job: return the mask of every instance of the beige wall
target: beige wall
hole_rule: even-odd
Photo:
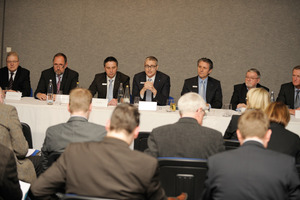
[[[76,0],[8,0],[6,5],[4,49],[9,46],[20,54],[21,65],[30,70],[32,87],[35,91],[42,69],[50,68],[53,55],[58,52],[63,52],[68,56],[69,67],[79,72],[81,87],[88,87],[94,78],[94,74],[103,71],[102,61],[108,56],[113,55],[119,60],[119,70],[130,76],[132,81],[133,75],[143,69],[144,58],[149,55],[155,55],[159,61],[160,70],[170,75],[171,79],[171,95],[178,100],[185,79],[196,75],[196,61],[201,57],[207,57],[212,59],[215,67],[211,76],[221,81],[223,92],[223,103],[229,102],[233,89],[233,85],[244,81],[244,76],[247,69],[254,67],[260,70],[262,74],[261,83],[275,91],[276,97],[282,83],[291,81],[291,68],[300,64],[299,50],[300,46],[300,0],[294,0],[201,0]]]

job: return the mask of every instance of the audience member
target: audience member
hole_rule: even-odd
[[[295,115],[295,110],[300,110],[300,65],[293,67],[292,78],[292,82],[286,83],[281,85],[280,91],[279,93],[276,101],[280,101],[286,104],[289,108],[289,113]]]
[[[35,163],[37,173],[39,174],[41,169],[40,169],[38,156],[34,157],[25,158],[28,151],[28,144],[23,134],[22,130],[22,126],[19,120],[16,108],[10,105],[0,103],[0,143],[9,148],[14,154],[16,160],[18,175],[19,179],[25,182],[32,183],[36,178],[36,174],[34,165]],[[0,95],[0,102],[3,102],[3,95]],[[0,87],[0,94],[2,94],[2,90]]]
[[[31,191],[35,196],[40,197],[54,194],[60,188],[65,186],[67,193],[75,194],[85,196],[121,199],[151,199],[155,200],[166,199],[164,191],[159,180],[158,163],[156,159],[137,151],[132,151],[129,146],[139,134],[139,113],[136,107],[128,104],[121,104],[115,108],[111,116],[111,120],[107,122],[106,128],[108,132],[106,137],[100,142],[73,143],[68,146],[65,151],[55,163],[32,184]]]
[[[237,149],[214,155],[208,159],[208,169],[207,178],[203,195],[203,200],[210,199],[216,200],[219,199],[265,199],[280,200],[287,199],[300,200],[300,184],[299,177],[296,170],[295,161],[292,157],[281,153],[265,149],[271,136],[271,130],[269,130],[269,120],[265,113],[261,110],[247,110],[239,119],[237,134],[240,142],[242,146]]]
[[[11,150],[4,146],[4,145],[0,144],[0,154],[1,158],[0,167],[0,199],[6,200],[18,200],[22,199],[22,193],[19,182],[17,171],[16,163],[15,159],[14,154]]]
[[[158,71],[158,60],[154,56],[150,56],[145,59],[144,66],[145,71],[137,74],[136,73],[133,79],[133,87],[132,94],[133,98],[138,97],[140,97],[142,101],[156,101],[158,105],[166,105],[167,101],[169,97],[170,89],[170,77],[162,72]]]
[[[209,76],[213,69],[213,63],[210,59],[206,58],[202,58],[197,61],[198,69],[198,76],[187,79],[184,81],[184,85],[182,90],[181,95],[183,95],[188,92],[193,92],[197,93],[203,97],[203,98],[211,108],[222,108],[222,91],[220,81],[217,80]]]
[[[107,57],[104,61],[104,68],[105,72],[96,74],[94,79],[92,83],[89,88],[93,96],[97,93],[98,93],[98,98],[104,98],[108,99],[108,105],[117,105],[118,101],[117,102],[118,91],[121,82],[123,84],[124,92],[127,84],[128,85],[130,89],[130,78],[126,75],[118,71],[118,62],[116,58],[112,57]]]
[[[268,149],[269,149],[290,155],[294,157],[295,157],[297,163],[300,163],[300,139],[298,135],[286,129],[285,128],[289,122],[290,118],[290,114],[288,109],[286,105],[282,102],[273,102],[267,107],[266,112],[267,116],[269,117],[270,123],[270,129],[272,130],[272,134],[270,140],[268,144]]]
[[[6,67],[0,69],[0,87],[4,89],[6,93],[6,91],[12,92],[16,92],[17,91],[22,92],[22,96],[28,96],[28,98],[31,94],[30,75],[30,71],[20,66],[19,65],[19,57],[17,53],[15,52],[10,52],[7,54],[6,61]]]
[[[69,143],[79,142],[96,141],[100,141],[105,137],[106,133],[105,127],[87,121],[92,110],[92,96],[89,90],[81,88],[76,88],[71,91],[69,98],[68,110],[71,115],[70,119],[65,123],[64,123],[49,127],[46,132],[46,135],[43,146],[41,150],[43,157],[42,163],[45,171],[48,167],[48,160],[49,156],[53,153],[62,153]]]
[[[263,112],[266,109],[270,102],[270,96],[268,92],[268,91],[263,88],[254,88],[247,92],[247,109],[261,109]],[[237,139],[237,135],[236,133],[238,121],[240,115],[233,115],[231,120],[226,130],[224,135],[224,139]]]
[[[39,80],[37,88],[34,94],[34,97],[41,100],[45,100],[47,99],[47,95],[46,95],[49,82],[50,78],[51,79],[53,84],[54,94],[58,94],[61,90],[62,94],[69,94],[71,90],[72,89],[76,87],[78,80],[79,74],[75,71],[72,70],[67,67],[68,65],[67,58],[65,54],[61,53],[58,53],[54,56],[53,61],[53,67],[50,68],[43,71],[41,74],[40,80]]]
[[[245,83],[234,85],[234,91],[230,102],[232,105],[232,109],[234,110],[238,109],[242,107],[246,108],[246,95],[249,90],[253,88],[263,88],[268,91],[270,90],[266,87],[259,84],[261,75],[260,76],[260,72],[257,69],[253,68],[252,68],[247,71],[245,79]]]
[[[206,159],[210,156],[221,151],[225,150],[223,142],[222,134],[216,130],[201,126],[205,114],[206,104],[202,97],[199,94],[190,92],[183,95],[178,102],[180,117],[179,121],[174,124],[166,125],[153,129],[148,139],[148,147],[145,152],[155,157],[177,157],[200,158]]]

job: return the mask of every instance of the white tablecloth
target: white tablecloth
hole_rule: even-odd
[[[65,122],[70,118],[70,114],[67,110],[67,104],[61,104],[47,105],[45,101],[40,101],[30,97],[24,97],[20,101],[12,100],[5,100],[5,103],[16,107],[21,122],[27,123],[31,128],[34,148],[39,149],[42,147],[45,136],[46,129],[50,126]],[[158,107],[158,111],[140,111],[141,115],[140,122],[140,131],[147,131],[149,132],[154,128],[164,125],[177,122],[180,116],[178,111],[172,112],[167,112],[165,107]],[[219,109],[212,109],[203,120],[203,125],[217,130],[224,134],[225,131],[232,117],[223,117],[225,110]],[[110,117],[114,107],[98,108],[100,107],[94,107],[90,115],[89,121],[105,126],[106,122]],[[286,128],[300,135],[300,119],[295,119],[295,117],[291,115],[291,121]],[[233,115],[237,112],[231,111]]]

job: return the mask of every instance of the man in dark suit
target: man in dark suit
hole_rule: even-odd
[[[133,88],[132,92],[133,100],[135,97],[139,97],[143,101],[156,101],[158,105],[166,105],[167,103],[167,99],[169,98],[170,88],[170,77],[162,72],[158,71],[158,60],[154,56],[150,56],[145,59],[144,66],[145,71],[137,74],[136,73],[133,79]]]
[[[27,96],[29,97],[31,95],[30,74],[29,70],[26,69],[19,66],[19,57],[17,53],[15,52],[9,52],[6,58],[6,62],[7,66],[3,68],[0,69],[0,86],[3,90],[13,92],[19,91],[22,92],[22,97]]]
[[[269,122],[268,118],[264,112],[260,110],[247,110],[240,118],[237,132],[238,138],[242,146],[237,149],[214,155],[208,159],[208,165],[209,169],[207,175],[207,179],[205,182],[205,189],[203,195],[203,199],[211,199],[215,200],[220,199],[270,199],[274,200],[291,199],[296,200],[300,199],[300,184],[299,177],[296,170],[294,158],[288,155],[265,149],[271,136],[271,130],[269,129]]]
[[[300,65],[293,67],[292,82],[286,83],[281,85],[281,88],[276,101],[280,101],[286,104],[289,108],[290,114],[296,115],[295,114],[295,110],[300,110]]]
[[[41,74],[40,80],[39,80],[37,88],[34,94],[34,97],[38,99],[46,101],[47,97],[47,90],[49,82],[50,78],[51,79],[53,84],[54,94],[58,94],[60,90],[63,94],[69,94],[71,90],[71,89],[75,88],[78,82],[78,80],[79,74],[75,71],[72,70],[68,68],[67,57],[62,53],[58,53],[54,56],[53,61],[53,67],[43,71]]]
[[[3,199],[18,200],[22,199],[22,191],[21,191],[18,177],[15,158],[13,152],[2,144],[0,144],[0,155],[1,159],[0,166],[0,199]]]
[[[209,107],[214,108],[222,108],[222,91],[220,81],[217,80],[209,76],[213,69],[213,63],[210,59],[206,58],[202,58],[197,61],[198,69],[198,76],[190,78],[185,80],[183,88],[181,94],[182,95],[189,92],[194,92],[200,94],[207,103]]]
[[[118,101],[117,103],[118,90],[120,86],[120,83],[122,83],[124,91],[125,91],[126,86],[128,85],[130,91],[130,77],[118,71],[118,62],[116,58],[112,57],[107,57],[104,61],[104,68],[105,72],[96,74],[94,79],[89,88],[93,96],[97,93],[98,93],[98,98],[107,98],[108,100],[108,105],[117,105]]]
[[[106,137],[100,142],[73,143],[68,146],[65,151],[55,163],[32,184],[31,191],[36,196],[41,197],[53,194],[61,187],[65,184],[66,193],[70,193],[85,196],[120,199],[145,199],[162,200],[167,198],[159,180],[158,161],[154,158],[137,151],[130,150],[129,146],[139,134],[139,112],[135,106],[128,104],[121,104],[116,107],[112,114],[111,119],[107,123],[106,128],[108,132]]]
[[[153,129],[148,139],[148,149],[145,150],[146,153],[155,157],[176,157],[199,158],[207,159],[209,156],[225,150],[221,133],[215,130],[202,126],[203,117],[205,116],[206,103],[199,94],[190,92],[180,97],[178,104],[179,112],[181,117],[178,122]]]
[[[253,68],[252,68],[247,71],[245,79],[245,83],[234,85],[234,91],[230,102],[232,105],[232,109],[235,110],[243,107],[246,108],[246,95],[248,91],[249,90],[253,88],[263,88],[268,91],[270,90],[266,87],[259,84],[260,80],[260,73],[257,69]]]
[[[62,153],[69,143],[79,142],[96,141],[101,141],[105,137],[106,133],[105,127],[103,126],[88,122],[89,115],[92,110],[92,96],[89,90],[81,88],[76,88],[71,91],[69,99],[68,110],[71,115],[70,119],[65,123],[64,123],[49,127],[46,132],[46,135],[42,149],[42,164],[45,171],[48,167],[49,156],[53,153]]]

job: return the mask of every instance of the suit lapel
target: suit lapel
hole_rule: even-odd
[[[206,96],[206,102],[210,102],[212,98],[212,93],[211,92],[212,88],[214,88],[212,81],[211,83],[211,79],[209,76],[207,81]]]
[[[56,72],[55,74],[53,67],[52,69],[52,73],[51,77],[52,75],[51,79],[52,77],[52,82],[54,89],[54,93],[57,94],[58,90],[57,92],[56,77]],[[66,77],[65,78],[65,74],[64,72],[63,79],[60,86],[60,90],[63,90],[63,81]],[[46,87],[48,87],[47,85]]]
[[[159,71],[157,71],[154,83],[155,90],[156,89],[157,91],[160,85],[160,81],[161,77]]]
[[[192,86],[191,91],[199,94],[199,90],[198,85],[199,85],[198,83],[199,79],[198,76],[196,76],[193,81],[191,86],[191,88]]]
[[[120,83],[120,76],[118,72],[117,71],[114,85],[113,92],[113,96],[116,97],[117,97],[118,93],[117,95]],[[124,89],[124,84],[123,87]]]

